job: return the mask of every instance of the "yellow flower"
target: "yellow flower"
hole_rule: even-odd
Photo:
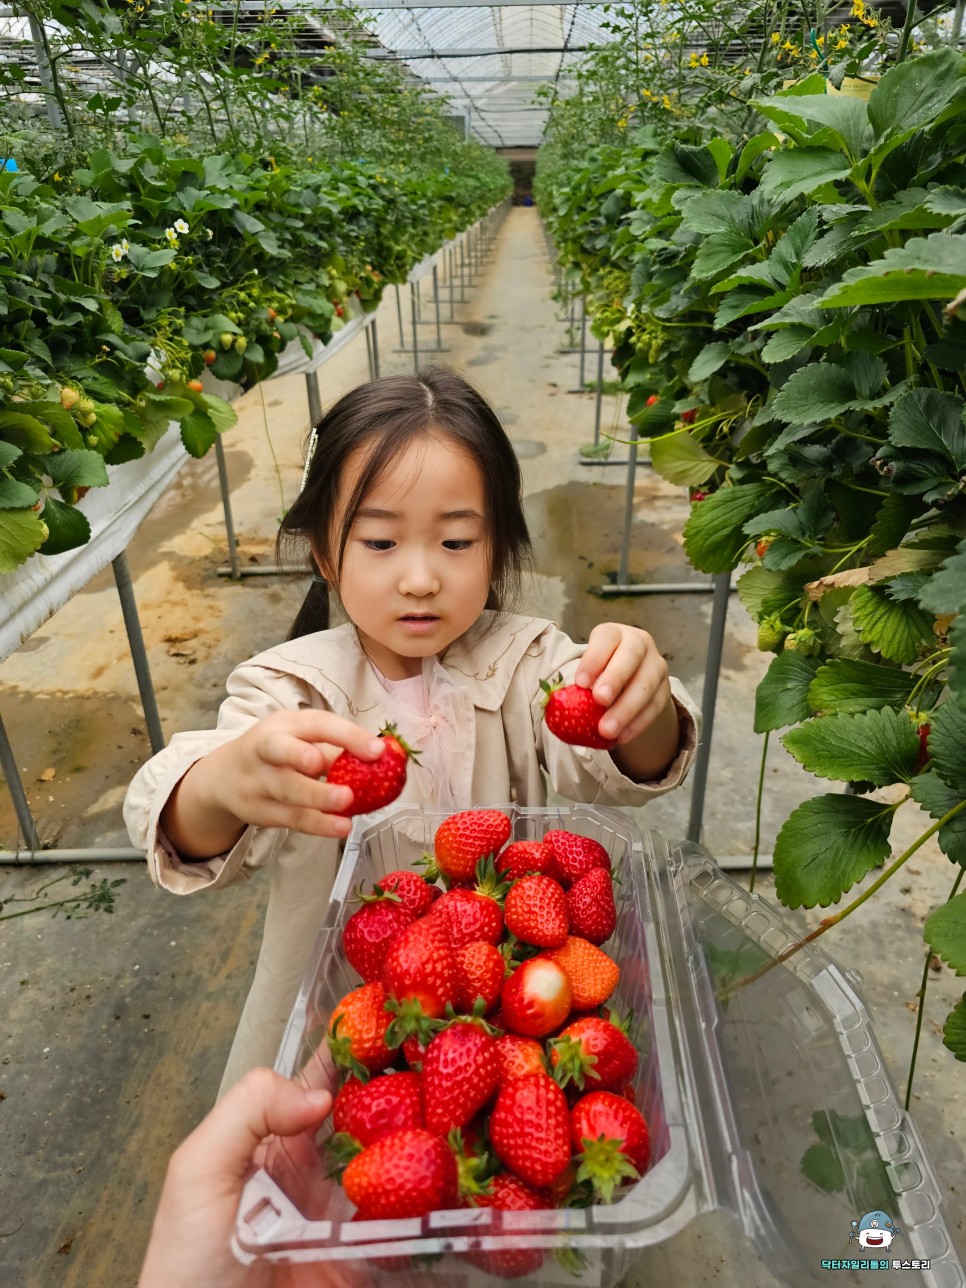
[[[53,178],[54,182],[61,182],[63,181],[62,177],[59,172],[55,172]]]
[[[662,98],[662,104],[663,108],[667,110],[671,110],[672,105],[669,96],[665,93]]]
[[[782,45],[782,49],[787,52],[796,52],[796,47],[790,40],[786,39]]]
[[[692,52],[689,57],[689,67],[693,69],[699,65],[698,58],[696,54]]]
[[[746,67],[743,71],[744,76],[746,76],[750,75],[751,69]]]
[[[840,35],[847,36],[850,30],[850,24],[842,23],[839,28]]]
[[[853,0],[851,11],[851,14],[861,19],[864,16],[865,10],[864,0]]]
[[[771,34],[771,42],[774,44],[778,44],[781,39],[781,33],[776,31]]]
[[[626,129],[627,125],[627,120],[623,118],[619,118],[617,122],[617,128],[622,131]]]
[[[835,43],[834,49],[839,50],[848,48],[849,42],[847,39],[840,39]]]
[[[705,67],[709,66],[709,59],[706,52],[701,54],[700,61],[700,66]]]

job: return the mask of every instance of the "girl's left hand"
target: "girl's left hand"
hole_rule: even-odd
[[[617,623],[601,623],[591,630],[586,648],[575,675],[575,683],[582,687],[589,687],[597,701],[609,709],[597,727],[602,736],[616,739],[620,745],[630,742],[653,724],[672,702],[668,665],[649,633],[639,628]]]

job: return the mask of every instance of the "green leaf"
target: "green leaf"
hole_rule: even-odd
[[[915,677],[908,672],[887,666],[854,659],[835,658],[828,661],[818,669],[808,693],[808,703],[812,712],[818,715],[833,713],[855,714],[885,707],[903,707],[915,685]]]
[[[913,779],[910,786],[913,799],[935,820],[942,818],[963,800],[963,794],[948,786],[934,769],[930,768]],[[938,830],[937,839],[940,847],[951,861],[966,868],[966,812],[958,815]],[[931,731],[929,741],[931,746]]]
[[[710,573],[728,572],[735,568],[748,542],[742,526],[756,513],[769,507],[777,499],[775,490],[769,485],[757,483],[722,488],[694,506],[684,528],[684,545],[688,557],[698,570]]]
[[[93,487],[106,486],[109,480],[103,458],[96,450],[63,450],[47,457],[44,463],[45,469],[57,487]]]
[[[767,569],[759,565],[751,568],[737,579],[737,592],[741,602],[751,616],[756,620],[767,614],[778,612],[801,595],[802,581],[799,575]]]
[[[858,714],[838,713],[814,718],[785,734],[782,739],[783,745],[807,771],[819,777],[845,782],[861,781],[883,786],[909,781],[918,772],[919,740],[916,728],[906,712],[886,707]]]
[[[695,193],[685,190],[678,194],[681,200],[674,203],[680,207],[682,225],[692,231],[703,234],[714,234],[724,232],[735,233],[748,238],[752,216],[752,198],[729,189]]]
[[[960,613],[966,603],[966,539],[957,546],[956,552],[948,556],[941,566],[924,585],[919,596],[919,601],[923,608],[937,615]]]
[[[8,410],[0,413],[0,432],[16,446],[27,452],[39,454],[46,454],[54,450],[57,444],[51,436],[46,425],[34,416]]]
[[[731,354],[730,344],[724,340],[707,344],[694,360],[688,372],[688,380],[693,386],[701,383],[717,371],[727,361]]]
[[[932,950],[940,956],[959,976],[966,975],[966,892],[957,895],[935,910],[925,921],[923,937]]]
[[[696,486],[704,482],[713,475],[719,464],[687,431],[680,431],[650,439],[650,456],[652,467],[664,478],[673,484],[684,486]]]
[[[887,249],[881,258],[847,271],[839,283],[831,287],[819,300],[820,306],[829,308],[922,299],[953,300],[966,285],[966,235],[936,232],[925,238],[907,239],[903,246]]]
[[[821,147],[809,148],[786,147],[772,156],[764,168],[760,184],[762,193],[788,201],[800,195],[812,193],[817,189],[835,180],[847,178],[851,167],[849,159],[833,149]]]
[[[850,601],[853,624],[864,643],[887,659],[908,666],[914,661],[923,642],[932,640],[933,619],[912,602],[894,603],[881,587],[858,586]]]
[[[779,146],[779,140],[772,131],[765,131],[752,137],[745,145],[739,157],[734,179],[736,185],[741,184],[755,162],[763,153],[773,150]]]
[[[862,156],[871,137],[871,133],[866,104],[862,100],[844,95],[822,94],[788,97],[773,96],[756,101],[756,105],[763,115],[777,123],[780,128],[787,131],[800,126],[802,120],[829,127],[837,137],[843,149],[854,162]]]
[[[931,766],[944,782],[961,796],[966,796],[966,712],[959,702],[946,700],[930,716],[930,732],[928,740]]]
[[[894,445],[933,452],[944,457],[957,475],[966,468],[966,428],[963,423],[964,411],[963,399],[954,393],[928,388],[917,388],[904,392],[892,408],[889,423],[889,438]]]
[[[40,517],[48,525],[49,535],[41,547],[41,553],[48,555],[59,554],[85,544],[90,538],[90,525],[85,515],[77,508],[58,500],[48,495]]]
[[[783,825],[775,842],[773,860],[776,893],[783,904],[789,908],[825,906],[835,902],[872,869],[881,865],[890,852],[889,836],[893,814],[892,808],[862,797],[824,794],[806,801],[795,809]]]
[[[966,1061],[966,993],[947,1016],[943,1031],[944,1044],[954,1055],[957,1060]]]
[[[754,244],[745,233],[728,231],[715,234],[707,237],[702,241],[691,265],[691,276],[700,280],[713,277],[723,272],[754,248]]]
[[[40,548],[43,541],[43,530],[41,526],[41,514],[30,509],[28,510],[0,510],[0,574],[12,572]]]
[[[897,547],[907,532],[912,521],[919,512],[919,507],[905,496],[891,491],[885,495],[871,528],[867,550],[869,554],[882,554]]]
[[[771,410],[777,419],[793,424],[809,424],[832,418],[851,408],[856,396],[854,382],[849,374],[841,367],[829,362],[810,363],[792,374],[777,393],[771,405]]]
[[[829,1145],[822,1143],[810,1146],[803,1155],[800,1166],[805,1177],[821,1191],[832,1194],[841,1192],[845,1186],[845,1175],[839,1156]]]
[[[777,655],[770,664],[767,673],[759,683],[755,695],[754,732],[761,733],[787,727],[807,719],[811,712],[808,701],[808,695],[819,664],[818,659],[789,649]]]
[[[188,453],[195,458],[200,458],[204,456],[214,443],[218,432],[213,422],[206,412],[195,410],[181,421],[181,439]]]
[[[21,509],[33,506],[36,502],[39,490],[39,482],[33,486],[10,477],[4,474],[0,474],[0,510]]]
[[[876,137],[881,138],[891,132],[900,131],[905,136],[936,118],[943,109],[964,91],[964,77],[966,73],[962,57],[950,48],[943,48],[909,60],[890,69],[880,79],[869,97],[868,116]]]
[[[201,400],[204,405],[204,409],[219,433],[233,427],[237,421],[237,413],[229,403],[218,396],[207,394],[201,394]]]

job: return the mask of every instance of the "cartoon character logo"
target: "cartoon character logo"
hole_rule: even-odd
[[[861,1248],[878,1250],[889,1247],[896,1236],[902,1237],[902,1232],[884,1211],[876,1210],[864,1214],[860,1220],[851,1222],[850,1241],[857,1239]]]

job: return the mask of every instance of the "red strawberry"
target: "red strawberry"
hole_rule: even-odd
[[[689,425],[694,423],[698,414],[697,409],[692,408],[682,411],[680,419],[683,425]]]
[[[762,559],[772,544],[772,538],[761,538],[756,543],[755,549],[757,557]]]
[[[484,1013],[491,1011],[499,1000],[506,973],[506,965],[502,954],[494,944],[482,941],[465,944],[454,952],[457,970],[457,992],[455,1006],[460,1013],[472,1012],[478,998],[482,996]]]
[[[646,406],[650,407],[655,405],[660,402],[660,396],[656,394],[652,394],[648,396],[646,402]]]
[[[570,927],[573,933],[597,945],[602,944],[614,933],[617,918],[610,872],[602,868],[595,868],[575,883],[565,895]]]
[[[501,811],[477,809],[459,812],[449,816],[437,830],[434,840],[434,854],[436,869],[450,881],[468,882],[473,879],[478,861],[497,854],[509,838],[511,831],[510,818]]]
[[[577,1101],[571,1113],[572,1140],[577,1152],[584,1156],[577,1174],[578,1180],[589,1180],[603,1202],[610,1202],[615,1187],[627,1179],[636,1179],[646,1171],[650,1155],[650,1144],[647,1123],[638,1109],[621,1095],[606,1091],[595,1091]]]
[[[360,1219],[396,1219],[423,1216],[434,1210],[454,1208],[457,1200],[457,1164],[452,1149],[441,1137],[421,1128],[407,1128],[393,1132],[366,1148],[350,1162],[342,1178],[346,1194],[359,1210]]]
[[[514,880],[529,873],[539,872],[559,881],[559,873],[552,848],[544,841],[522,840],[510,843],[499,855],[496,861],[497,870],[507,879]]]
[[[423,1014],[432,1018],[441,1018],[447,1005],[455,1000],[457,986],[456,963],[441,925],[430,916],[409,924],[392,943],[385,960],[383,978],[386,993],[400,1003],[410,1000],[418,1004]]]
[[[689,492],[689,500],[693,503],[697,503],[706,499],[708,493],[701,489],[691,489]]]
[[[374,891],[396,894],[403,905],[409,909],[415,920],[425,915],[441,893],[439,887],[431,885],[413,870],[399,869],[389,873],[375,884]]]
[[[563,946],[541,954],[561,966],[567,974],[571,986],[573,1009],[579,1011],[590,1010],[601,1005],[609,998],[617,986],[621,972],[616,962],[600,948],[586,940],[576,936],[569,936]]]
[[[385,958],[392,943],[413,919],[413,914],[401,903],[396,895],[362,895],[363,906],[349,918],[343,931],[343,950],[348,961],[367,983],[381,979]]]
[[[423,1062],[422,1085],[424,1123],[428,1129],[445,1137],[452,1129],[467,1124],[495,1093],[499,1082],[499,1063],[496,1052],[496,1039],[479,1024],[471,1021],[457,1021],[437,1033],[428,1045]]]
[[[409,1127],[423,1127],[420,1076],[413,1072],[400,1072],[377,1077],[364,1084],[350,1077],[336,1095],[332,1111],[332,1120],[335,1133],[351,1136],[364,1148],[393,1131]]]
[[[565,1086],[572,1082],[579,1088],[587,1087],[594,1090],[622,1091],[637,1070],[638,1053],[624,1031],[611,1021],[596,1017],[586,1017],[569,1024],[548,1046],[553,1074],[560,1085]]]
[[[600,734],[597,726],[608,709],[594,698],[591,689],[572,684],[564,685],[560,674],[552,684],[541,680],[540,685],[547,695],[544,704],[544,718],[547,728],[565,743],[591,748],[610,749],[617,745],[617,738],[607,738]]]
[[[350,805],[341,811],[332,811],[347,817],[371,812],[388,804],[397,798],[405,785],[407,760],[420,754],[397,737],[393,725],[387,725],[378,735],[386,743],[382,754],[376,761],[365,761],[345,750],[336,758],[327,775],[327,783],[351,787],[354,797]]]
[[[918,760],[918,768],[920,771],[926,767],[930,759],[930,754],[928,746],[928,740],[930,733],[930,725],[927,721],[918,726],[919,749]]]
[[[367,1081],[370,1075],[388,1067],[395,1060],[395,1052],[388,1047],[385,1040],[386,1032],[392,1017],[386,1006],[386,993],[381,983],[371,982],[351,991],[340,1000],[333,1011],[328,1028],[328,1042],[334,1061],[341,1067],[349,1068],[360,1081]]]
[[[504,1172],[492,1177],[483,1193],[473,1195],[470,1202],[474,1206],[516,1211],[552,1209],[554,1205],[552,1197],[529,1186],[510,1173]],[[505,1250],[467,1253],[465,1259],[491,1274],[506,1279],[519,1278],[536,1272],[542,1264],[545,1253],[541,1250],[522,1246],[517,1248],[509,1247]],[[514,1235],[518,1229],[514,1225]]]
[[[547,1187],[565,1170],[571,1158],[570,1119],[566,1098],[557,1084],[545,1074],[533,1073],[507,1082],[500,1088],[490,1121],[491,1143],[501,1162],[519,1178],[537,1187]]]
[[[523,876],[515,882],[506,898],[504,912],[507,930],[524,943],[550,948],[562,945],[567,937],[569,926],[567,907],[568,898],[562,886],[551,878],[541,874]]]
[[[542,957],[535,957],[522,963],[505,982],[501,998],[501,1017],[503,1025],[512,1032],[525,1036],[538,1037],[544,1036],[563,1024],[571,1010],[572,988],[565,970],[556,963]]]
[[[593,868],[604,868],[610,871],[611,861],[607,850],[596,840],[563,830],[550,830],[545,835],[544,840],[552,849],[560,874],[561,884],[568,888]]]
[[[546,1061],[541,1046],[535,1039],[508,1033],[497,1039],[496,1048],[500,1069],[500,1079],[502,1083],[529,1073],[547,1073]]]
[[[429,915],[442,921],[450,944],[454,949],[481,940],[496,944],[503,937],[504,925],[502,902],[510,886],[500,881],[491,859],[478,861],[477,870],[477,884],[473,889],[453,888],[443,894],[434,904]]]

